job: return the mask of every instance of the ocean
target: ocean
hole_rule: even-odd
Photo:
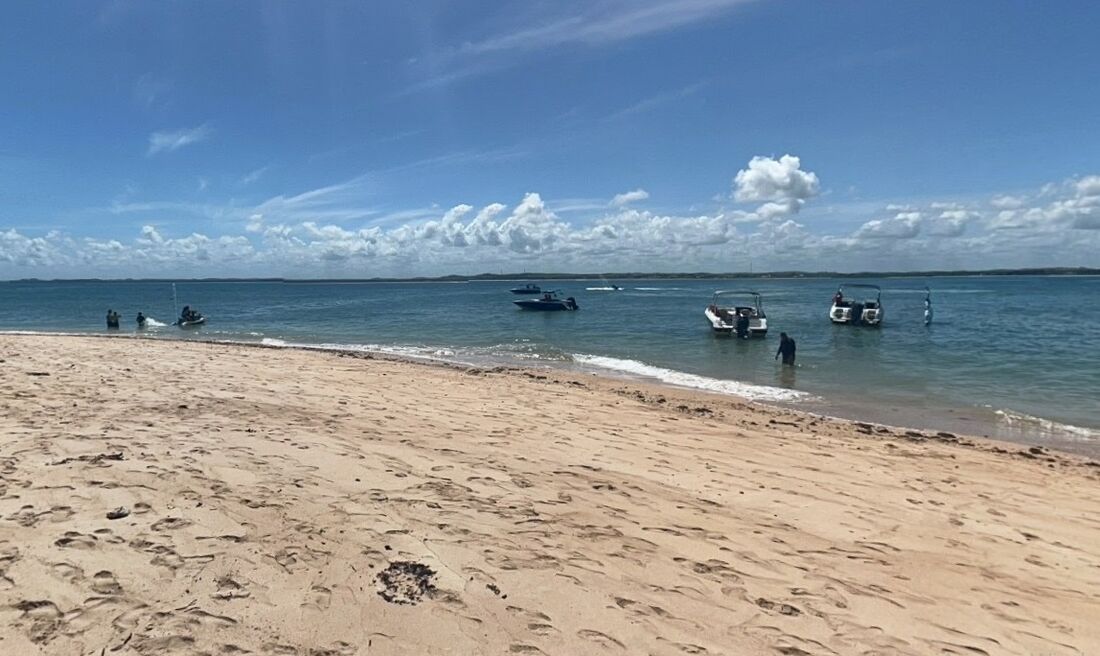
[[[1100,277],[977,276],[864,279],[881,287],[886,320],[880,328],[836,326],[827,317],[836,286],[857,281],[816,278],[731,280],[569,280],[542,285],[578,299],[578,312],[534,313],[516,309],[510,282],[412,283],[177,282],[174,290],[179,307],[187,303],[209,317],[201,329],[183,330],[170,325],[178,313],[171,284],[159,282],[0,282],[0,332],[106,333],[104,316],[109,308],[122,314],[122,333],[135,333],[134,317],[140,310],[153,319],[145,338],[210,340],[375,351],[484,366],[498,364],[568,368],[714,391],[836,416],[984,436],[1100,456]],[[741,340],[713,336],[702,312],[716,289],[749,289],[761,293],[770,328],[766,339]],[[780,330],[789,333],[798,343],[797,367],[783,367],[773,360]],[[925,287],[929,287],[936,317],[929,327],[923,322]]]

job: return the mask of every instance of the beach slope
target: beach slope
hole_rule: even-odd
[[[156,340],[0,335],[0,653],[21,655],[246,654],[321,656],[405,654],[715,654],[1082,655],[1100,651],[1100,466],[1036,449],[817,418],[706,395],[565,373],[472,370],[341,354]]]

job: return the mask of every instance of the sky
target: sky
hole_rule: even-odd
[[[402,276],[540,271],[843,271],[965,269],[1041,266],[1100,266],[1100,2],[995,0],[905,2],[778,0],[598,0],[318,2],[62,0],[2,4],[0,16],[0,278],[265,276],[320,277]]]

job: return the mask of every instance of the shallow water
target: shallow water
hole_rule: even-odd
[[[953,277],[866,280],[882,285],[886,321],[880,329],[833,326],[826,315],[839,280],[817,279],[712,281],[662,280],[587,280],[552,283],[581,304],[578,313],[529,313],[515,309],[507,282],[447,283],[177,283],[178,304],[190,304],[208,316],[208,326],[186,332],[169,325],[176,315],[170,284],[137,282],[0,282],[0,331],[102,332],[108,307],[124,314],[123,332],[134,331],[133,317],[140,310],[152,318],[146,335],[153,337],[343,346],[483,364],[497,363],[562,366],[647,378],[802,407],[809,410],[907,425],[954,430],[1096,454],[1100,443],[1100,277]],[[771,331],[765,339],[747,341],[712,336],[701,313],[714,289],[753,289],[762,293]],[[788,368],[773,360],[780,330],[798,341],[798,367]],[[923,325],[924,286],[931,287],[936,321]]]

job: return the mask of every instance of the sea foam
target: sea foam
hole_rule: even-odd
[[[804,392],[781,388],[712,378],[646,364],[640,361],[585,354],[573,354],[573,360],[578,363],[647,378],[655,379],[671,385],[727,394],[758,401],[782,401],[786,402],[807,400],[812,397]]]
[[[1061,423],[1009,409],[996,409],[995,413],[1001,422],[1010,427],[1021,430],[1031,430],[1040,434],[1049,435],[1067,436],[1082,441],[1090,441],[1100,439],[1100,431],[1084,427]]]

